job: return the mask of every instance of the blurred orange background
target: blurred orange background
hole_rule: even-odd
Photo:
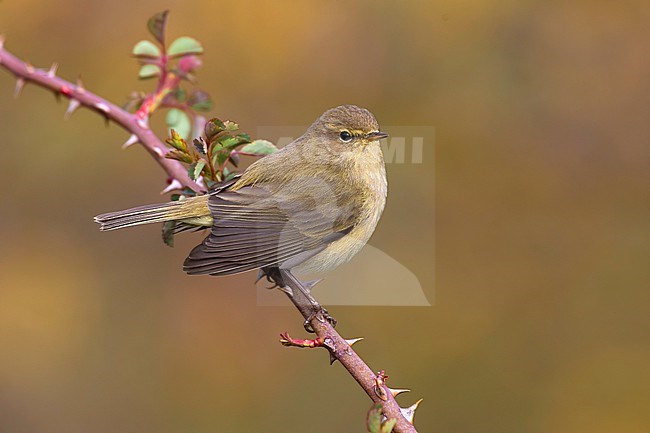
[[[169,37],[190,35],[203,42],[206,52],[198,81],[215,99],[214,115],[235,120],[251,134],[261,125],[308,125],[326,108],[349,102],[372,109],[382,126],[435,126],[435,137],[425,138],[422,164],[388,164],[389,201],[372,243],[416,274],[433,307],[332,307],[343,336],[367,338],[356,347],[374,370],[386,369],[392,387],[413,389],[398,399],[405,407],[424,397],[415,419],[419,432],[579,433],[648,432],[648,362],[648,104],[647,10],[642,2],[382,2],[118,1],[108,2],[6,0],[0,3],[0,26],[8,50],[42,68],[58,61],[59,75],[73,81],[80,73],[87,88],[119,104],[133,89],[151,90],[153,83],[138,81],[131,46],[148,35],[145,21],[155,12],[170,8]],[[128,134],[85,109],[63,122],[64,106],[45,91],[28,85],[19,99],[13,100],[14,79],[4,71],[0,75],[0,130],[2,134],[0,244],[0,430],[4,432],[362,432],[370,401],[339,365],[328,367],[326,352],[283,349],[277,342],[281,330],[302,335],[301,318],[292,308],[257,306],[252,273],[228,278],[188,277],[181,271],[182,260],[202,235],[179,237],[173,250],[162,245],[158,226],[101,234],[91,218],[99,213],[162,200],[163,173],[142,148],[120,149]]]

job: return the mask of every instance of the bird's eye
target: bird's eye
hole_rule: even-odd
[[[340,136],[341,141],[345,142],[349,142],[351,141],[353,137],[351,133],[349,131],[345,131],[340,132],[339,138]]]

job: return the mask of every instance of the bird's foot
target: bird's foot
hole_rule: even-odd
[[[328,322],[332,327],[335,327],[337,323],[337,320],[329,314],[329,313],[324,307],[319,307],[318,309],[314,309],[308,317],[303,324],[305,330],[310,333],[316,333],[311,322],[314,320],[317,320],[322,323]]]
[[[268,290],[277,289],[281,291],[290,296],[293,296],[293,292],[291,288],[285,285],[283,280],[280,275],[263,271],[265,270],[260,269],[255,284],[264,278],[268,282],[272,285],[265,288]],[[315,285],[318,281],[314,282]]]

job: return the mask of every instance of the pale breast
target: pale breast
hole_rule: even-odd
[[[366,150],[372,152],[371,158],[364,158],[364,166],[355,165],[354,179],[363,185],[362,190],[366,192],[359,221],[348,234],[330,244],[322,251],[294,268],[296,272],[311,273],[321,273],[334,268],[348,261],[363,248],[373,233],[385,206],[387,191],[387,183],[384,162],[380,147],[376,145],[371,149]]]

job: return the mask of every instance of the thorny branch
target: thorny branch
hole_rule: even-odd
[[[85,89],[79,79],[75,85],[56,76],[56,63],[48,70],[36,68],[14,56],[4,49],[4,38],[0,35],[0,66],[14,75],[17,81],[16,92],[17,97],[26,83],[32,83],[52,91],[57,95],[62,95],[70,100],[66,115],[67,119],[80,105],[91,109],[125,129],[131,134],[124,147],[140,142],[165,171],[171,180],[169,185],[163,192],[188,187],[195,191],[204,191],[205,187],[196,183],[188,175],[187,169],[178,161],[164,158],[169,149],[151,130],[148,124],[151,107],[145,100],[140,110],[132,114]],[[300,288],[301,284],[296,278],[286,281],[293,294],[290,299],[305,319],[311,318],[311,324],[318,338],[314,340],[294,340],[286,334],[282,335],[281,343],[288,346],[307,347],[324,347],[330,352],[330,362],[339,361],[373,401],[381,405],[383,414],[388,419],[397,419],[393,432],[400,433],[417,433],[413,423],[414,413],[421,400],[407,408],[400,408],[395,398],[398,394],[409,391],[405,389],[392,389],[385,385],[386,375],[382,372],[375,374],[351,346],[361,339],[345,340],[327,320],[320,320],[312,315],[312,311]],[[160,86],[156,93],[149,97],[150,104],[161,104]]]
[[[57,65],[53,64],[49,70],[39,69],[19,59],[4,49],[4,39],[0,35],[0,66],[12,73],[17,78],[15,96],[19,95],[25,84],[32,83],[52,91],[57,95],[62,95],[70,100],[66,115],[68,119],[77,108],[83,106],[95,111],[125,129],[131,134],[123,146],[127,147],[139,142],[152,156],[165,171],[170,179],[170,183],[165,192],[186,186],[196,191],[203,191],[205,188],[189,178],[187,170],[180,162],[164,158],[169,149],[154,133],[149,127],[149,111],[139,110],[135,113],[131,113],[85,89],[80,79],[75,83],[71,83],[56,76]]]

